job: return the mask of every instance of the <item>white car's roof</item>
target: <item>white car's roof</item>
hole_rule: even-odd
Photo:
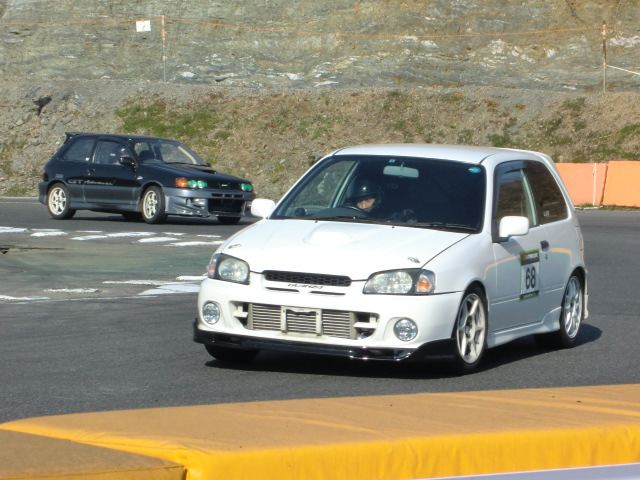
[[[372,144],[347,147],[334,152],[333,155],[370,155],[393,156],[416,157],[458,161],[470,163],[479,163],[488,157],[495,155],[516,154],[513,157],[522,159],[531,158],[541,160],[541,155],[535,152],[521,150],[490,147],[455,145],[433,144]]]

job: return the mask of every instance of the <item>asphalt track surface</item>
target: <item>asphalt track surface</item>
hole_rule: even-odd
[[[125,222],[120,216],[79,212],[71,221],[50,221],[43,206],[31,199],[0,199],[0,245],[8,248],[0,261],[0,421],[44,415],[123,409],[285,399],[524,388],[640,383],[640,332],[639,323],[640,299],[636,287],[639,269],[638,240],[640,232],[640,212],[580,211],[589,271],[590,317],[583,327],[576,347],[569,350],[540,350],[529,337],[489,351],[478,373],[456,377],[444,363],[414,364],[366,363],[308,355],[263,353],[249,366],[226,365],[210,358],[202,346],[192,342],[192,322],[195,315],[196,292],[145,294],[153,285],[111,284],[105,282],[157,278],[168,283],[182,276],[195,286],[217,242],[241,228],[219,225],[215,220],[203,221],[175,219],[162,226]],[[142,238],[122,235],[133,231],[163,237],[215,240],[177,248],[161,243],[139,243]],[[105,237],[87,242],[71,240],[82,235],[95,235],[98,230]],[[34,233],[63,231],[59,236],[33,237]],[[77,284],[92,287],[83,293]],[[48,299],[26,300],[40,295]]]

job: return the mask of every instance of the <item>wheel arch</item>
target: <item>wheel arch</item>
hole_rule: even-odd
[[[487,313],[487,319],[486,317],[487,326],[489,323],[489,302],[487,297],[487,293],[486,289],[484,285],[480,280],[476,279],[476,280],[471,281],[463,291],[461,291],[460,299],[459,303],[461,304],[467,293],[474,289],[478,289],[482,295]],[[452,338],[455,334],[456,326],[455,318],[452,329]]]
[[[577,266],[571,273],[570,277],[569,278],[574,275],[576,275],[580,281],[582,285],[582,286],[586,291],[586,269],[582,266]]]
[[[164,191],[164,186],[159,182],[155,180],[153,180],[146,183],[140,187],[140,189],[137,200],[137,209],[140,210],[142,203],[142,202],[144,195],[148,189],[154,186],[158,187],[162,190]]]
[[[463,295],[467,292],[474,288],[478,288],[481,292],[484,298],[487,309],[488,311],[489,309],[489,303],[487,295],[487,291],[483,283],[479,280],[473,280],[466,288],[464,291]]]
[[[57,178],[59,179],[54,179],[50,181],[49,182],[46,186],[46,194],[48,195],[51,190],[55,185],[60,184],[68,188],[68,186],[66,182],[62,179]]]

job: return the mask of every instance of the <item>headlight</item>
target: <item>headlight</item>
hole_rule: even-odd
[[[214,279],[237,283],[248,284],[249,282],[249,265],[243,260],[223,254],[214,254],[211,259],[208,270],[208,277]]]
[[[208,183],[202,180],[198,180],[188,179],[184,177],[180,177],[175,179],[175,185],[180,188],[202,189],[208,187]]]
[[[435,274],[427,270],[409,269],[411,270],[400,270],[380,272],[374,274],[369,278],[364,287],[363,293],[368,294],[399,294],[420,295],[433,293],[435,289]]]

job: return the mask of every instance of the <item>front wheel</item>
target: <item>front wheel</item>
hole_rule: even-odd
[[[216,359],[223,362],[238,363],[247,363],[254,359],[259,352],[258,350],[247,350],[228,348],[212,345],[205,345],[207,352]]]
[[[455,363],[458,370],[462,373],[466,373],[475,369],[479,363],[486,349],[487,317],[487,310],[484,295],[479,288],[471,288],[465,294],[461,303],[457,314],[453,332],[456,348],[456,352]]]
[[[234,225],[239,223],[240,219],[240,217],[217,216],[219,222],[225,225]]]
[[[145,222],[151,224],[163,223],[166,218],[164,196],[160,187],[153,186],[147,189],[144,193],[142,201],[142,216]]]
[[[75,214],[75,210],[70,208],[71,197],[67,188],[64,184],[59,183],[56,184],[49,190],[47,198],[47,207],[51,217],[58,220],[71,218]]]

